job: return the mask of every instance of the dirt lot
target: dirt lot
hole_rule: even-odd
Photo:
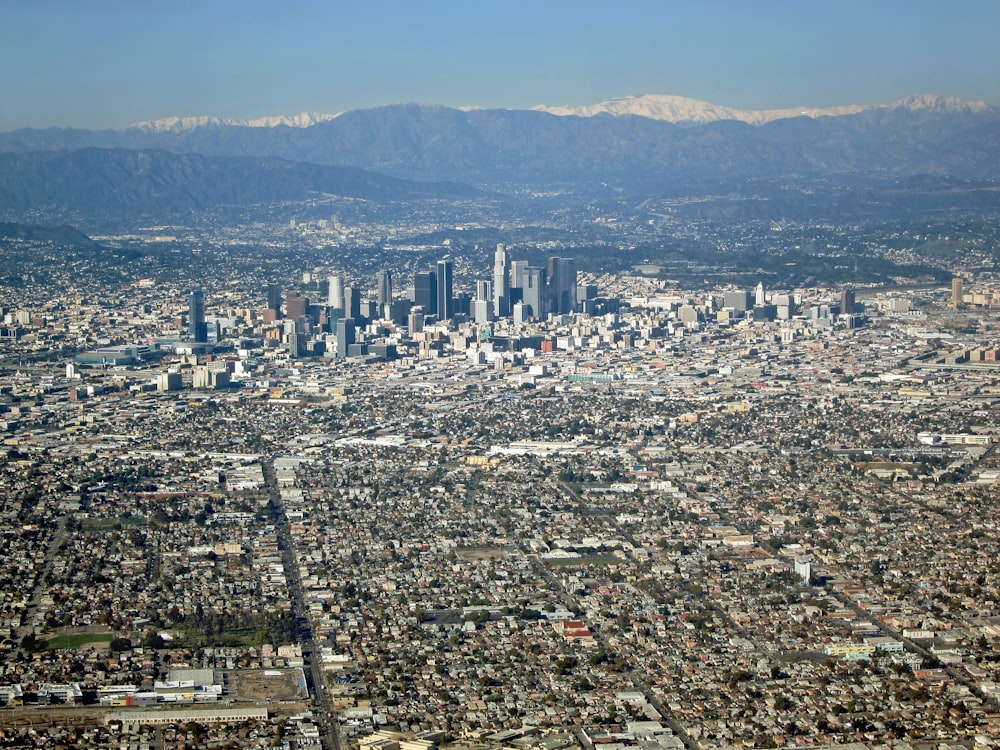
[[[110,709],[106,709],[96,706],[81,707],[77,706],[27,706],[29,707],[5,708],[0,711],[0,727],[31,726],[90,726],[102,724],[104,716]]]
[[[258,703],[301,700],[308,698],[308,693],[301,681],[303,678],[301,669],[275,669],[273,670],[240,670],[227,672],[229,697],[236,702],[249,702]]]
[[[480,547],[470,547],[466,548],[460,548],[455,550],[457,557],[463,560],[473,561],[478,560],[501,559],[508,557],[508,551],[502,548]]]

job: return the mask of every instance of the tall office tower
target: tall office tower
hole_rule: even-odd
[[[437,311],[437,276],[434,270],[417,271],[414,276],[414,290],[413,301],[415,306],[423,307],[423,312],[427,315],[434,315]]]
[[[480,325],[488,323],[494,319],[493,310],[493,301],[486,299],[477,299],[472,302],[472,307],[471,314],[475,322]]]
[[[755,306],[761,306],[766,304],[766,297],[763,283],[762,281],[758,283],[755,289]]]
[[[399,325],[405,325],[410,311],[413,305],[411,300],[402,298],[392,300],[384,309],[389,320]]]
[[[845,287],[842,291],[841,298],[841,314],[848,315],[855,313],[855,292],[853,288],[849,287]]]
[[[963,303],[963,279],[960,277],[954,277],[952,281],[952,286],[951,305],[956,309],[960,308]]]
[[[439,260],[437,264],[437,314],[439,320],[449,320],[454,317],[453,264],[452,260]]]
[[[355,319],[351,318],[343,318],[337,322],[336,345],[336,356],[339,358],[346,358],[348,354],[349,345],[356,343]]]
[[[510,263],[510,305],[512,310],[514,304],[523,300],[523,278],[525,270],[529,264],[527,260],[517,260]]]
[[[477,280],[476,285],[476,299],[472,302],[471,309],[471,314],[475,322],[480,324],[484,324],[495,319],[494,310],[495,301],[493,293],[492,281],[488,280]]]
[[[504,317],[510,315],[510,290],[511,286],[510,279],[510,258],[503,243],[497,245],[495,256],[493,279],[493,311],[496,317]]]
[[[208,336],[207,326],[205,318],[205,303],[204,292],[201,290],[195,290],[190,293],[189,300],[189,337],[191,341],[204,343],[207,342]]]
[[[345,304],[342,277],[338,275],[329,276],[328,283],[328,293],[326,317],[327,324],[326,329],[335,334],[337,321],[344,316],[345,312],[344,308]]]
[[[525,270],[522,278],[523,284],[523,290],[522,303],[529,308],[531,317],[535,319],[544,319],[546,314],[546,294],[547,290],[546,277],[546,269],[539,267],[528,266]]]
[[[548,262],[549,306],[548,312],[552,314],[566,314],[574,312],[576,307],[576,272],[574,260],[569,258],[550,257]]]
[[[309,306],[309,299],[303,296],[296,291],[291,290],[286,293],[285,301],[286,317],[294,321],[296,321],[303,316],[307,315]]]
[[[529,264],[528,260],[515,260],[510,263],[510,288],[523,288],[523,278],[525,270],[528,268]]]
[[[386,270],[378,272],[376,280],[376,302],[379,307],[380,311],[387,305],[391,304],[392,298],[392,280],[391,273]]]
[[[344,311],[347,317],[354,320],[360,319],[361,301],[361,297],[360,292],[355,286],[348,286],[344,288]]]
[[[419,307],[412,307],[408,317],[407,325],[408,330],[411,335],[422,332],[424,325],[424,311]]]
[[[328,283],[328,295],[327,306],[333,310],[344,310],[344,294],[342,277],[338,275],[329,276]]]
[[[287,319],[284,325],[285,340],[289,355],[295,358],[302,356],[305,346],[305,336],[302,331],[302,325],[301,320],[295,320]]]
[[[282,291],[280,285],[272,283],[267,286],[267,309],[275,311],[275,319],[281,318]]]

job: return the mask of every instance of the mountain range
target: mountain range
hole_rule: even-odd
[[[611,100],[587,107],[537,107],[531,110],[465,109],[406,104],[327,115],[313,113],[236,122],[215,118],[174,118],[137,124],[121,130],[29,129],[0,133],[0,218],[16,218],[19,213],[67,201],[82,208],[88,200],[128,211],[153,209],[159,201],[172,211],[224,202],[291,200],[314,191],[379,200],[406,200],[414,196],[470,196],[476,191],[453,184],[462,182],[499,193],[556,188],[571,194],[589,193],[605,185],[635,194],[712,189],[712,185],[742,180],[818,180],[844,175],[885,179],[923,175],[991,183],[1000,180],[1000,110],[986,103],[920,95],[885,105],[757,111],[741,111],[681,97],[641,96]],[[347,167],[378,175],[328,171]],[[452,184],[420,187],[414,183],[444,182]]]
[[[701,124],[723,120],[732,120],[758,125],[779,120],[801,117],[813,118],[852,115],[875,110],[928,110],[940,112],[963,113],[976,112],[981,113],[996,112],[996,108],[983,101],[968,101],[953,97],[942,97],[927,95],[912,96],[889,104],[863,105],[851,105],[819,108],[811,107],[799,107],[765,110],[739,110],[685,97],[661,95],[643,95],[606,100],[596,104],[576,107],[539,105],[531,109],[557,115],[590,117],[602,114],[619,115],[631,115],[680,124]]]
[[[83,216],[136,217],[174,216],[223,206],[234,207],[301,201],[323,195],[348,196],[374,202],[409,201],[424,199],[460,200],[478,195],[478,191],[468,186],[408,181],[350,167],[311,164],[264,157],[209,157],[197,154],[178,154],[163,150],[140,150],[87,148],[68,151],[0,153],[0,207],[13,217],[44,213],[57,216],[66,212]]]
[[[302,128],[307,127],[336,118],[339,114],[332,114],[304,112],[296,115],[267,116],[253,119],[233,119],[208,116],[190,117],[172,117],[151,121],[147,121],[131,124],[128,129],[150,132],[178,132],[206,126],[224,126],[255,127],[265,128],[282,126]]]
[[[600,114],[641,116],[650,119],[679,124],[702,124],[723,120],[732,120],[758,125],[778,120],[799,117],[817,118],[857,114],[866,111],[884,109],[931,110],[941,112],[989,112],[996,109],[985,102],[927,95],[911,96],[886,105],[851,105],[819,108],[806,106],[768,110],[740,110],[686,97],[667,95],[644,95],[610,99],[592,105],[576,106],[535,105],[531,110],[564,116],[592,117]],[[303,128],[334,119],[344,113],[329,114],[310,112],[304,112],[296,115],[264,117],[246,120],[211,117],[173,117],[133,124],[127,128],[155,132],[178,132],[204,126],[225,125],[252,127],[270,127],[285,126]],[[481,109],[474,107],[458,108],[465,112]]]

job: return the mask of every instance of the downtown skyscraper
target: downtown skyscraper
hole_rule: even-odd
[[[575,311],[577,302],[576,285],[576,267],[573,258],[549,257],[548,266],[548,304],[548,314],[568,314]]]
[[[208,331],[205,316],[205,299],[203,290],[193,290],[189,296],[189,336],[192,341],[202,343],[207,342],[208,338]]]
[[[391,305],[393,293],[391,272],[384,270],[378,273],[376,279],[376,302],[379,307],[380,312],[387,305]]]
[[[495,253],[493,276],[493,315],[498,318],[508,316],[511,310],[510,258],[503,243],[497,245]]]
[[[433,270],[416,271],[414,278],[414,285],[413,300],[414,306],[422,307],[425,315],[433,315],[437,313],[438,293],[437,273]]]
[[[439,320],[449,320],[454,317],[455,310],[454,303],[453,280],[453,262],[449,260],[439,260],[437,264],[437,315]]]

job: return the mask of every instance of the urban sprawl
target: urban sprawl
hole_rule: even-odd
[[[3,287],[0,351],[0,747],[477,749],[710,750],[733,747],[996,748],[1000,737],[1000,368],[1000,280],[956,273],[950,287],[683,288],[653,276],[586,273],[561,254],[533,266],[502,245],[482,251],[480,269],[448,258],[404,272],[388,268],[367,279],[328,263],[296,269],[296,284],[256,276],[235,286],[140,277],[100,290],[68,277],[45,297],[30,284]]]

